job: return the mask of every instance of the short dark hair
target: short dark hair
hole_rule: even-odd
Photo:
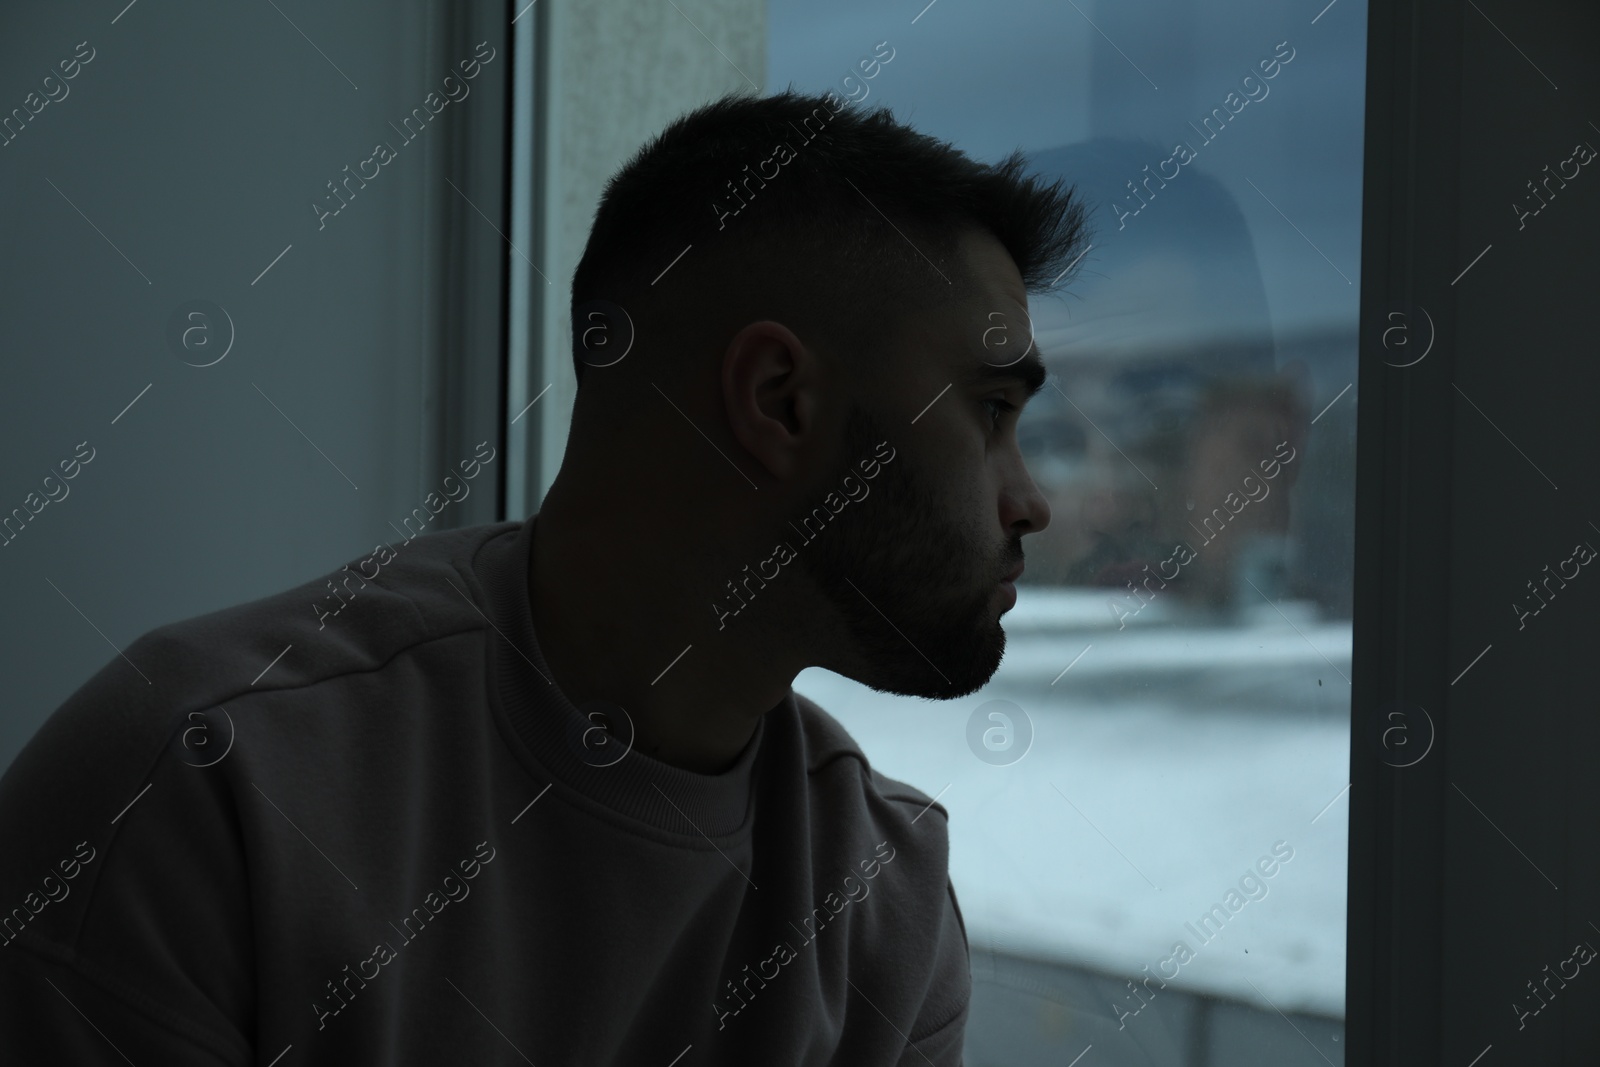
[[[573,359],[580,382],[586,366],[608,363],[584,340],[596,307],[620,306],[647,350],[697,344],[719,336],[709,332],[766,317],[825,338],[842,352],[864,351],[913,311],[935,305],[962,279],[955,253],[960,229],[976,226],[990,232],[1007,250],[1030,294],[1055,289],[1088,240],[1088,212],[1062,178],[1050,184],[1028,174],[1021,149],[992,165],[976,162],[949,144],[897,122],[887,108],[858,109],[832,92],[810,96],[789,90],[762,97],[742,93],[724,96],[678,118],[634,154],[607,183],[572,283]]]

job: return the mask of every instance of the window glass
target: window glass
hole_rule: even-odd
[[[1025,538],[1026,566],[1001,668],[983,692],[945,704],[879,694],[819,668],[803,672],[795,686],[838,717],[881,771],[935,794],[951,816],[951,873],[970,937],[974,990],[967,1064],[1051,1064],[1089,1064],[1343,1063],[1354,448],[1365,18],[1362,0],[1309,9],[1244,0],[1180,0],[887,4],[769,0],[768,91],[837,89],[991,163],[1020,146],[1037,172],[1075,184],[1092,210],[1093,241],[1065,292],[1031,299],[1032,335],[1052,374],[1018,424],[1024,458],[1053,509],[1049,529]],[[867,79],[856,66],[885,41],[894,56]],[[1385,758],[1403,764],[1407,739],[1396,738]]]

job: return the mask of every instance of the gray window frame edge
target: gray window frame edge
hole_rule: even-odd
[[[555,284],[560,214],[557,157],[560,118],[558,24],[561,14],[554,3],[512,0],[523,5],[513,16],[513,74],[508,138],[510,171],[509,228],[506,245],[509,286],[504,403],[506,455],[501,519],[521,519],[536,511],[558,468],[568,420],[550,416],[551,404],[568,390],[555,388],[556,380],[572,372],[558,362],[566,359],[565,289]]]

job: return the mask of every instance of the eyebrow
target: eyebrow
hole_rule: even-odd
[[[1002,366],[983,361],[976,366],[966,378],[965,385],[972,386],[993,382],[1017,382],[1022,384],[1025,390],[1025,401],[1031,399],[1042,390],[1046,382],[1048,373],[1041,357],[1035,351],[1013,364]]]

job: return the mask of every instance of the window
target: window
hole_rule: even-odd
[[[1038,172],[1075,183],[1094,209],[1094,240],[1065,295],[1032,298],[1033,338],[1053,373],[1018,425],[1022,453],[1053,510],[1049,529],[1023,540],[1028,560],[1001,670],[980,694],[944,705],[883,695],[816,668],[795,682],[845,724],[880,769],[937,795],[951,815],[951,871],[971,941],[974,992],[968,1064],[1068,1063],[1092,1044],[1098,1065],[1343,1062],[1355,420],[1365,18],[1360,2],[1309,13],[1236,0],[1150,5],[932,3],[919,12],[770,0],[767,89],[836,90],[991,162],[1021,146]],[[858,70],[887,44],[892,60]]]

